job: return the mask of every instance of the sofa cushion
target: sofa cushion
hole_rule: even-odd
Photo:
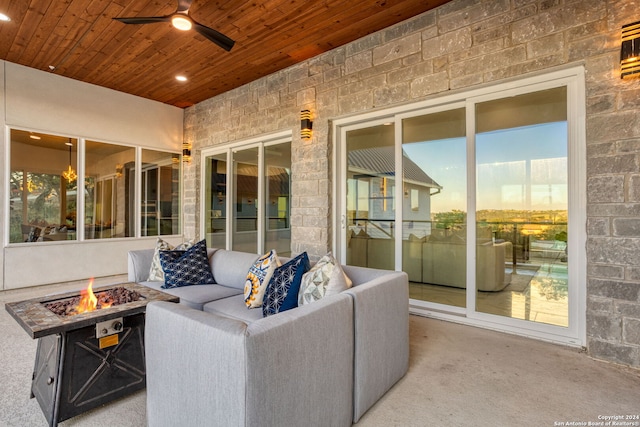
[[[238,288],[242,293],[246,280],[247,272],[259,256],[258,254],[229,250],[219,249],[212,254],[210,258],[211,269],[216,283],[224,284],[226,286]],[[233,268],[228,267],[233,266]]]
[[[260,310],[248,310],[244,302],[244,296],[241,294],[237,295],[215,300],[204,304],[202,310],[206,312],[212,313],[242,321],[248,324],[263,318],[262,311]]]
[[[275,269],[281,265],[278,259],[276,251],[272,249],[271,251],[257,259],[254,264],[250,267],[246,277],[244,288],[245,303],[247,307],[252,308],[261,307],[266,288],[273,274]]]
[[[309,260],[306,252],[303,252],[275,270],[265,292],[262,310],[264,318],[265,317],[294,308],[298,306],[298,297],[302,276],[309,270],[310,266]]]
[[[150,281],[157,281],[164,282],[165,278],[160,259],[160,251],[173,250],[185,250],[193,246],[193,240],[186,242],[182,243],[176,247],[158,237],[156,243],[150,269],[148,279]]]
[[[208,284],[213,284],[215,281],[211,272],[206,247],[206,241],[202,240],[185,251],[176,250],[170,251],[160,251],[160,258],[163,269],[165,273],[165,283],[161,288],[166,289],[184,286]]]
[[[339,293],[349,288],[352,284],[350,280],[343,271],[339,263],[333,256],[331,251],[318,261],[308,272],[303,275],[299,292],[298,301],[299,305],[307,304],[318,300],[324,297]]]
[[[165,289],[162,288],[162,282],[141,282],[142,285],[171,294],[180,298],[180,304],[182,304],[198,310],[203,310],[203,306],[210,302],[228,298],[236,295],[242,298],[242,291],[236,288],[226,286],[218,284],[211,284],[197,285],[173,288]],[[246,307],[242,303],[242,308],[247,312]]]

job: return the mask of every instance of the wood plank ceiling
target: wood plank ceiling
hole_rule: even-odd
[[[180,107],[189,106],[370,34],[446,3],[450,0],[245,0],[216,1],[194,0],[189,12],[195,20],[224,34],[237,42],[232,50],[227,52],[194,31],[182,32],[173,28],[169,22],[128,26],[111,18],[118,17],[138,17],[171,15],[176,9],[179,0],[0,0],[0,12],[12,18],[9,22],[0,22],[0,59]],[[189,81],[182,83],[175,80],[175,75],[185,75]]]

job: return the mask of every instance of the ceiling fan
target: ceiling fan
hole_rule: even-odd
[[[134,17],[112,18],[125,24],[144,24],[170,22],[176,28],[180,30],[185,31],[193,29],[200,34],[227,51],[231,50],[236,42],[223,34],[213,29],[199,23],[189,16],[189,8],[194,0],[178,0],[178,6],[176,11],[170,15],[155,17]]]

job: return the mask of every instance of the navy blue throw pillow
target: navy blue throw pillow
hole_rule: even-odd
[[[271,315],[294,308],[298,306],[298,296],[303,274],[307,272],[310,268],[310,263],[306,252],[304,252],[281,266],[276,268],[266,289],[263,301],[263,318]]]
[[[159,255],[162,268],[165,274],[165,282],[162,288],[167,289],[185,286],[207,284],[211,284],[215,283],[210,267],[207,254],[206,241],[202,240],[185,251],[178,250],[166,251],[160,251]]]

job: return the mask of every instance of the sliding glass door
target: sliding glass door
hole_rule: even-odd
[[[226,248],[227,226],[227,206],[228,202],[227,185],[227,152],[210,155],[205,160],[203,188],[204,186],[204,211],[206,238],[208,247],[222,248]]]
[[[346,133],[346,159],[347,163],[346,178],[346,209],[347,234],[346,259],[348,264],[375,268],[395,269],[395,201],[396,171],[394,149],[394,123],[383,123],[372,127],[352,130]]]
[[[476,309],[481,312],[562,326],[568,326],[568,265],[570,261],[567,254],[568,226],[568,158],[567,123],[567,91],[565,86],[512,97],[476,103],[476,234],[478,241],[476,270],[477,296]]]
[[[291,232],[290,217],[291,195],[291,143],[289,138],[280,138],[264,142],[253,142],[220,149],[213,149],[203,154],[202,228],[208,247],[223,248],[255,253],[260,253],[274,248],[280,256],[289,256],[291,252]]]
[[[258,249],[258,193],[259,189],[258,185],[258,147],[254,147],[232,151],[232,181],[234,190],[232,194],[232,244],[231,249],[239,251],[257,253]]]
[[[264,180],[263,184],[265,193],[264,201],[265,219],[264,250],[276,249],[279,256],[291,256],[291,230],[290,219],[291,197],[291,141],[264,147]]]
[[[340,172],[337,181],[339,214],[338,253],[345,264],[406,271],[409,278],[411,306],[414,311],[466,319],[470,322],[564,341],[580,343],[584,320],[579,313],[584,274],[584,204],[582,194],[584,168],[579,116],[579,77],[479,92],[444,104],[398,111],[383,118],[336,123]]]
[[[410,277],[410,298],[458,307],[466,307],[466,245],[467,241],[466,194],[466,132],[464,107],[402,119],[403,205],[402,268]]]

